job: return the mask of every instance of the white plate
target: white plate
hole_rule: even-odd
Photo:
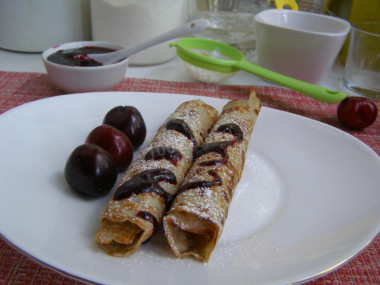
[[[1,191],[0,196],[0,227],[2,235],[21,250],[38,260],[60,271],[81,279],[102,283],[115,284],[281,284],[298,282],[327,273],[354,256],[370,242],[380,230],[380,159],[369,147],[350,135],[325,124],[292,114],[263,107],[253,133],[243,177],[237,189],[224,232],[208,264],[202,264],[191,259],[178,260],[174,257],[160,232],[134,255],[126,259],[109,257],[93,243],[93,237],[98,225],[98,218],[108,197],[87,200],[80,198],[65,185],[62,173],[67,157],[75,147],[83,142],[90,130],[100,124],[105,113],[116,105],[135,105],[144,116],[149,131],[147,141],[151,139],[159,126],[180,102],[200,97],[166,94],[139,93],[91,93],[59,96],[30,103],[11,110],[0,116],[1,151],[0,170]],[[205,101],[220,109],[227,100],[201,97]]]

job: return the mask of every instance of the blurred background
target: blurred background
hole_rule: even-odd
[[[217,40],[231,45],[241,50],[249,61],[253,61],[255,56],[254,16],[262,10],[274,7],[274,0],[49,0],[1,0],[0,5],[0,47],[4,49],[26,52],[41,52],[49,47],[66,42],[84,40],[93,40],[114,42],[126,46],[145,40],[174,28],[187,21],[199,18],[206,18],[210,20],[211,24],[209,28],[194,36]],[[297,0],[299,10],[329,14],[346,19],[353,23],[357,21],[380,21],[380,0]],[[175,51],[168,48],[165,43],[137,54],[131,58],[131,64],[155,64],[167,61],[175,56]],[[348,44],[345,44],[341,57],[343,64]]]

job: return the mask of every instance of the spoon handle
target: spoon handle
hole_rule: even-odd
[[[190,22],[180,27],[163,34],[145,42],[134,47],[130,48],[125,51],[124,58],[125,58],[142,50],[153,46],[166,41],[183,36],[189,34],[197,32],[204,29],[209,25],[209,21],[206,19],[199,19]]]
[[[259,66],[244,60],[240,61],[236,61],[235,66],[243,70],[268,80],[272,82],[299,92],[304,94],[319,101],[326,103],[337,103],[349,96],[347,93],[342,92],[333,90],[289,77],[272,71]]]
[[[200,31],[204,29],[209,25],[209,21],[206,19],[198,19],[187,23],[175,29],[163,34],[144,42],[133,47],[121,50],[114,52],[102,54],[88,54],[88,58],[89,57],[104,64],[109,64],[117,62],[130,56],[140,51],[161,43],[183,36],[194,33]]]

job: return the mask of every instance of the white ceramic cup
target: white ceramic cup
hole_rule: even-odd
[[[259,13],[255,17],[255,21],[257,52],[257,61],[258,65],[282,74],[304,81],[317,84],[322,80],[323,76],[328,74],[350,30],[350,22],[336,17],[299,11],[270,9]]]

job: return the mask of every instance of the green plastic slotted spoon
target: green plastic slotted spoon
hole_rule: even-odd
[[[214,71],[221,73],[234,73],[240,70],[243,70],[250,73],[272,82],[299,92],[322,102],[329,103],[337,103],[349,96],[347,93],[336,91],[292,78],[269,70],[249,62],[245,60],[244,55],[238,50],[228,45],[212,40],[196,38],[183,38],[174,43],[169,44],[172,47],[176,47],[178,57],[187,63],[203,69]],[[218,58],[210,55],[213,51],[218,53]]]

